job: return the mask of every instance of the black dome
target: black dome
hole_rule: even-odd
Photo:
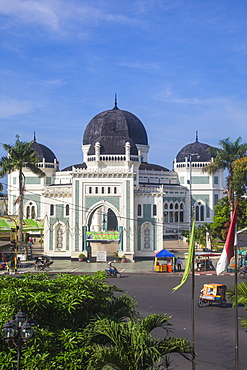
[[[193,161],[200,162],[207,162],[211,160],[212,156],[212,154],[208,151],[206,150],[210,147],[208,144],[200,143],[200,142],[196,140],[195,142],[187,145],[183,147],[177,155],[176,158],[176,162],[185,162],[185,157],[188,157],[189,154],[195,154],[197,155],[193,156]]]
[[[94,154],[94,144],[98,141],[101,145],[100,154],[124,154],[124,146],[126,142],[129,142],[131,146],[131,154],[138,154],[135,144],[148,145],[148,140],[146,131],[141,121],[133,114],[119,109],[115,106],[112,110],[108,110],[98,114],[90,121],[85,130],[83,138],[83,145],[91,145],[91,147],[88,154]]]
[[[33,149],[36,151],[37,157],[41,163],[42,162],[44,157],[45,161],[46,162],[53,163],[56,158],[56,157],[52,151],[49,148],[42,144],[40,144],[35,141],[34,141],[32,145]]]

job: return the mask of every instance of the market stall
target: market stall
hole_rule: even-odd
[[[154,258],[154,270],[157,272],[172,272],[174,268],[175,256],[174,254],[165,249],[155,253]]]

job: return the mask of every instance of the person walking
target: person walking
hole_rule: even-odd
[[[178,257],[176,262],[177,264],[178,273],[180,271],[182,271],[182,267],[183,263],[181,259]]]

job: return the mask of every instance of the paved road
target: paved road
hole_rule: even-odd
[[[180,282],[181,277],[177,276],[161,275],[143,275],[123,274],[121,279],[109,278],[109,282],[129,292],[137,300],[140,313],[144,316],[154,313],[160,314],[165,313],[172,314],[173,336],[189,338],[191,341],[191,277],[189,277],[187,282],[176,292],[172,294],[172,288]],[[195,307],[196,346],[197,358],[197,370],[235,370],[235,311],[231,306],[230,301],[228,301],[227,308],[222,308],[216,305],[211,307],[207,306],[202,308]],[[229,288],[233,283],[233,276],[197,276],[195,290],[195,302],[199,296],[200,290],[203,284],[209,282],[225,283]],[[247,367],[247,334],[239,324],[239,340],[240,370],[245,370]],[[186,370],[192,368],[191,364],[180,356],[176,356],[173,366],[174,369],[181,369]],[[239,307],[239,321],[246,313],[242,307]],[[155,334],[162,335],[162,331]]]

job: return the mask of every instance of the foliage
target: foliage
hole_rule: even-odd
[[[94,343],[94,349],[89,364],[88,370],[99,370],[104,368],[108,365],[110,369],[126,370],[168,369],[171,363],[168,354],[175,353],[179,353],[189,359],[193,352],[190,343],[184,339],[172,338],[169,336],[171,324],[169,322],[170,316],[166,315],[159,315],[155,314],[144,318],[136,322],[131,321],[118,324],[111,320],[102,320],[97,322],[92,331],[92,340]],[[150,332],[157,328],[162,328],[166,331],[164,339],[155,339]]]
[[[239,137],[233,142],[232,142],[227,138],[219,142],[219,144],[222,148],[209,147],[208,149],[211,154],[215,157],[213,161],[203,168],[203,171],[212,174],[219,170],[228,170],[228,175],[226,179],[228,196],[228,200],[232,210],[234,207],[234,192],[236,192],[235,186],[237,182],[234,182],[234,162],[237,160],[246,156],[247,148],[247,143],[241,143],[243,138]]]
[[[242,196],[246,194],[247,184],[247,158],[246,156],[237,160],[233,163],[233,185],[236,195],[238,199],[242,197]]]
[[[19,206],[19,212],[18,227],[19,225],[18,239],[21,243],[22,239],[23,210],[23,199],[25,182],[25,178],[23,173],[23,169],[26,168],[30,170],[33,173],[40,177],[44,177],[45,173],[38,167],[36,165],[39,161],[37,157],[36,152],[32,147],[33,141],[28,143],[20,140],[18,135],[16,135],[16,141],[14,145],[8,144],[2,144],[3,148],[8,152],[9,155],[1,157],[0,162],[0,178],[14,171],[19,171],[19,200],[18,198]]]
[[[230,207],[227,197],[221,198],[215,207],[215,215],[213,219],[212,227],[215,231],[215,234],[220,240],[225,241],[230,223]],[[237,218],[237,222],[238,230],[240,230],[246,227],[247,227],[247,204],[245,199],[241,199],[238,201]]]
[[[215,235],[214,229],[212,228],[212,224],[207,223],[203,223],[205,224],[199,226],[195,231],[195,239],[201,244],[205,246],[206,246],[206,240],[207,234],[211,242],[212,245],[212,241]]]
[[[237,285],[238,304],[243,304],[246,312],[247,310],[247,284],[244,282],[242,282]],[[235,288],[234,286],[228,290],[227,294],[230,298],[232,303],[233,308],[236,305]],[[241,325],[246,328],[247,328],[247,316],[241,319]]]
[[[140,363],[147,358],[149,362],[155,364],[158,357],[171,353],[177,352],[187,356],[191,353],[190,343],[185,340],[169,337],[170,317],[166,316],[140,319],[135,302],[132,298],[116,287],[109,285],[105,282],[105,272],[99,272],[91,276],[86,275],[74,276],[63,274],[52,276],[44,273],[35,275],[29,274],[22,275],[18,280],[6,274],[0,277],[1,300],[0,305],[0,322],[1,326],[18,312],[20,308],[27,314],[28,318],[34,317],[39,324],[35,337],[30,340],[27,347],[22,351],[22,368],[26,370],[88,370],[98,368],[98,362],[105,360],[103,354],[115,346],[109,345],[111,340],[102,331],[107,322],[114,331],[114,338],[124,345],[124,333],[129,330],[130,340],[135,339],[135,347],[129,341],[127,349],[131,352],[132,360],[136,357],[136,363]],[[9,349],[5,342],[0,340],[0,370],[11,370],[16,368],[16,349],[13,344]],[[153,339],[148,332],[156,326],[166,328],[166,338],[162,341]],[[107,360],[107,365],[114,363],[114,349],[111,353],[112,358]],[[99,358],[96,354],[97,349],[101,350]],[[141,355],[143,360],[137,360]]]

